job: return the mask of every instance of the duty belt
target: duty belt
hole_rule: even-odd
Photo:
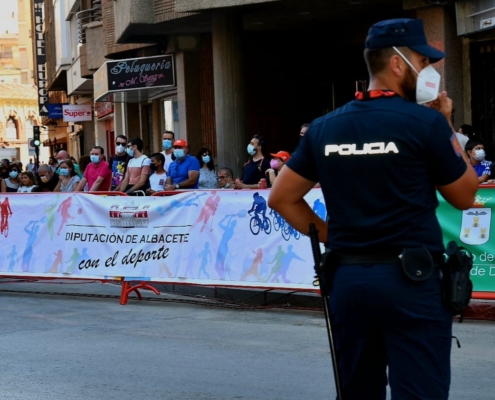
[[[401,263],[400,254],[356,254],[338,253],[336,257],[336,263],[339,265],[364,264],[392,264]],[[443,264],[443,255],[437,254],[432,254],[433,261],[437,267]]]

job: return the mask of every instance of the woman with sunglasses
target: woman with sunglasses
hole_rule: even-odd
[[[210,150],[206,148],[201,148],[196,155],[196,157],[200,163],[201,166],[199,175],[198,186],[199,189],[217,189],[217,175],[214,168],[214,163],[211,154]]]
[[[20,180],[19,173],[20,173],[18,165],[14,163],[11,163],[8,168],[8,178],[2,180],[1,185],[1,192],[17,192],[19,187]]]

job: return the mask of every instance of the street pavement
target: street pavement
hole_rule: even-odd
[[[249,400],[334,399],[334,385],[324,319],[321,311],[276,309],[242,309],[218,301],[170,295],[152,296],[150,300],[138,301],[132,298],[126,306],[119,305],[119,286],[96,283],[57,284],[47,283],[10,283],[0,280],[0,318],[2,322],[0,345],[0,400],[84,400],[139,399],[215,400],[238,399]],[[495,367],[495,322],[466,321],[454,324],[454,333],[461,341],[461,350],[453,342],[451,400],[483,400],[494,399],[493,383]]]

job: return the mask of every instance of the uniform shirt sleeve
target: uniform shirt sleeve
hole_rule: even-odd
[[[462,150],[455,134],[449,126],[444,116],[439,113],[432,126],[427,141],[426,147],[428,164],[431,166],[431,175],[432,183],[436,186],[441,186],[450,184],[457,180],[465,173],[467,166],[462,156]]]
[[[304,178],[314,182],[319,182],[319,177],[316,159],[317,154],[314,150],[315,144],[314,145],[315,138],[314,134],[315,130],[310,127],[300,142],[295,152],[291,156],[290,160],[287,162],[287,166],[296,173]]]

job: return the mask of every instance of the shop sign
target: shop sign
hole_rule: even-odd
[[[48,104],[49,102],[47,84],[46,59],[46,50],[44,30],[44,25],[43,6],[44,0],[34,0],[34,18],[35,36],[34,41],[36,52],[36,64],[37,78],[38,94],[39,116],[49,116]]]
[[[63,117],[63,104],[62,104],[53,103],[48,105],[48,114],[49,118],[56,119],[62,119]]]
[[[107,62],[108,90],[110,92],[120,91],[133,89],[162,87],[175,85],[174,61],[172,55],[163,55],[165,56],[150,57],[133,59],[121,60],[113,62]]]
[[[96,101],[95,106],[96,115],[98,119],[102,118],[114,112],[114,106],[112,102],[97,102]]]
[[[83,105],[63,105],[63,119],[65,122],[92,121],[92,104],[85,104]]]

